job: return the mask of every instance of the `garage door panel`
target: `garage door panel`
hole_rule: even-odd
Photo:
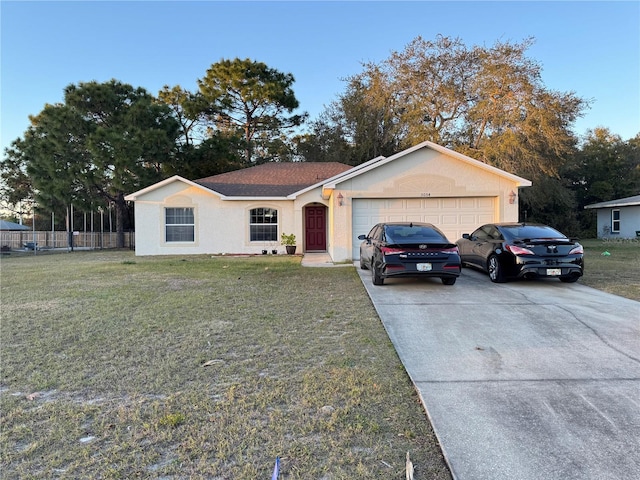
[[[407,200],[397,199],[391,199],[386,201],[386,203],[385,208],[390,210],[401,209],[403,210],[407,208],[406,201]]]
[[[480,225],[493,222],[495,218],[495,197],[450,197],[446,198],[430,197],[429,198],[385,199],[353,199],[353,247],[352,254],[354,259],[359,258],[359,246],[361,242],[357,239],[358,235],[369,232],[376,223],[387,222],[425,222],[434,224],[443,231],[450,241],[454,242],[465,233],[469,233]]]
[[[480,197],[476,199],[476,200],[479,207],[488,208],[493,208],[493,207],[495,200],[493,197]]]
[[[478,215],[478,222],[475,222],[479,225],[477,226],[481,225],[494,222],[494,215],[490,214],[492,215]]]
[[[362,216],[364,215],[357,216],[356,217],[354,213],[353,224],[353,225],[358,227],[362,226],[366,226],[370,224],[370,220],[369,216]]]

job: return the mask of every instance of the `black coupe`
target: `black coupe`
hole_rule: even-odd
[[[463,265],[475,266],[487,272],[492,282],[503,282],[511,278],[534,278],[538,277],[557,278],[564,282],[575,282],[583,273],[583,246],[574,239],[570,239],[550,226],[539,224],[507,223],[483,225],[470,234],[465,234],[457,242]]]
[[[374,285],[383,285],[385,278],[400,276],[425,277],[439,277],[444,285],[453,285],[461,272],[461,264],[457,246],[449,241],[443,233],[432,224],[424,223],[408,223],[382,223],[375,225],[367,235],[361,235],[357,238],[363,241],[360,246],[360,267],[365,270],[370,269],[372,273],[372,280]]]

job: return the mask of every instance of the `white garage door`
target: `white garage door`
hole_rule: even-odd
[[[449,240],[454,242],[461,237],[463,233],[469,233],[482,224],[493,222],[495,217],[495,197],[453,197],[455,198],[353,199],[353,218],[353,259],[359,259],[359,246],[361,241],[357,239],[358,235],[367,234],[375,224],[383,222],[425,222],[433,224],[443,231]]]

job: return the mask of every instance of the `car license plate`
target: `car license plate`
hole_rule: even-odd
[[[432,264],[430,263],[418,263],[416,266],[417,270],[422,272],[431,271],[432,269]]]
[[[559,268],[556,268],[552,269],[547,269],[547,275],[550,276],[557,276],[561,275],[561,269]]]

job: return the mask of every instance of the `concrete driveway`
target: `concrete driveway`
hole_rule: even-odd
[[[461,480],[640,479],[640,303],[600,292],[580,284],[564,284],[556,280],[522,281],[493,285],[485,274],[467,268],[454,286],[443,286],[439,280],[387,279],[384,286],[372,286],[370,272],[358,269],[363,282],[398,354],[420,395],[454,477]]]

